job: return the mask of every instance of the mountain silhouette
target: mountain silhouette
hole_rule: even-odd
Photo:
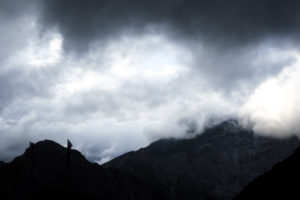
[[[234,200],[271,199],[299,199],[300,196],[299,191],[300,169],[300,148],[298,148],[292,156],[277,164],[269,171],[262,175],[257,178],[243,189],[243,190]]]
[[[0,168],[4,166],[6,164],[2,161],[0,161]]]
[[[138,180],[129,174],[122,174],[117,170],[105,169],[97,164],[93,164],[86,160],[82,154],[76,150],[71,150],[70,157],[70,165],[68,170],[66,159],[67,153],[67,149],[53,141],[45,140],[35,144],[33,149],[28,147],[23,155],[16,158],[10,163],[4,164],[0,169],[0,199],[90,199],[112,200],[119,199],[147,199],[151,196],[151,199],[168,199],[157,185],[149,185],[149,182],[145,183]]]
[[[165,139],[159,140],[144,148],[124,154],[101,166],[90,162],[77,150],[71,150],[68,154],[68,149],[50,140],[46,140],[30,145],[21,156],[17,157],[10,163],[0,162],[0,199],[88,199],[111,200],[121,199],[130,200],[155,200],[159,199],[170,200],[180,200],[207,199],[224,200],[231,199],[235,196],[248,184],[258,176],[271,169],[275,164],[291,155],[300,143],[296,136],[281,140],[256,135],[250,130],[243,128],[234,120],[230,120],[206,129],[203,134],[189,139]]]
[[[260,136],[253,133],[253,131],[243,128],[234,120],[228,120],[216,126],[206,129],[203,134],[190,139],[163,139],[156,142],[147,147],[134,152],[130,152],[114,159],[103,166],[106,167],[114,167],[124,172],[134,173],[138,177],[147,180],[148,178],[155,179],[162,185],[172,198],[177,200],[190,199],[195,199],[199,200],[206,199],[224,200],[231,199],[237,195],[246,185],[257,177],[273,167],[273,165],[290,155],[299,145],[299,141],[296,137],[292,137],[282,140]]]

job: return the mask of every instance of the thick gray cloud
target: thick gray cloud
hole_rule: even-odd
[[[297,134],[299,114],[296,108],[300,99],[297,94],[300,88],[298,79],[300,54],[298,48],[299,18],[297,1],[205,1],[149,1],[109,0],[100,1],[92,0],[80,1],[74,0],[10,1],[0,1],[1,42],[0,57],[0,159],[8,160],[23,151],[29,140],[34,141],[50,138],[64,145],[68,137],[89,159],[102,163],[124,152],[142,147],[157,139],[164,137],[189,137],[201,132],[207,123],[215,123],[231,117],[239,118],[246,127],[250,125],[259,133],[278,136]]]
[[[278,0],[235,0],[223,1],[199,0],[151,1],[125,0],[89,0],[85,1],[75,0],[67,0],[63,1],[57,0],[46,0],[43,4],[42,19],[45,26],[53,25],[57,26],[66,38],[66,48],[72,50],[85,50],[93,40],[100,38],[105,39],[108,37],[113,37],[126,31],[135,31],[140,32],[147,31],[150,26],[167,27],[169,36],[178,36],[182,39],[191,40],[202,38],[201,39],[223,48],[230,48],[234,45],[250,44],[264,39],[270,37],[298,38],[299,33],[300,17],[299,11],[300,5],[299,1],[293,0],[284,1]]]
[[[257,83],[267,75],[277,73],[282,64],[265,64],[269,66],[255,66],[251,63],[244,63],[244,59],[255,60],[260,50],[256,48],[263,42],[271,43],[278,40],[297,45],[298,41],[300,17],[299,11],[300,3],[296,1],[273,1],[269,0],[257,1],[238,1],[234,0],[226,1],[195,0],[181,1],[135,1],[105,0],[99,1],[95,0],[81,1],[46,1],[42,5],[40,22],[46,27],[56,26],[64,37],[64,46],[67,51],[84,54],[89,51],[95,41],[101,42],[97,45],[105,46],[108,41],[124,34],[162,33],[178,42],[188,46],[196,58],[194,66],[212,78],[212,86],[235,89],[240,80],[256,78]],[[281,62],[289,62],[289,57],[287,60]],[[219,74],[219,78],[213,78]]]

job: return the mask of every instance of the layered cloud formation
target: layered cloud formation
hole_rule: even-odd
[[[300,79],[299,23],[300,15],[298,11],[300,4],[296,1],[210,1],[148,1],[120,0],[100,1],[59,0],[25,1],[9,0],[0,2],[1,41],[0,56],[0,159],[8,160],[23,150],[30,140],[53,139],[64,145],[67,138],[90,159],[102,163],[119,154],[144,146],[157,139],[165,137],[189,137],[201,132],[205,125],[229,118],[237,118],[246,126],[251,126],[257,133],[279,137],[299,134],[299,99]]]

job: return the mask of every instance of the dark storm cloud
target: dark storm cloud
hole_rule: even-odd
[[[0,53],[0,112],[8,104],[17,99],[29,97],[36,95],[43,95],[49,91],[45,89],[49,83],[45,75],[49,76],[51,74],[45,71],[32,70],[28,70],[27,65],[29,64],[24,62],[20,63],[19,60],[22,60],[19,55],[20,48],[24,52],[29,43],[29,38],[33,35],[30,31],[30,18],[37,13],[34,0],[17,0],[5,1],[0,1],[0,43],[1,44]]]
[[[273,42],[262,42],[264,43],[249,47],[234,47],[234,45],[225,50],[224,48],[218,49],[214,45],[201,47],[200,49],[196,47],[190,47],[193,49],[194,59],[193,68],[195,76],[198,76],[203,73],[209,84],[208,87],[227,92],[231,90],[236,90],[242,84],[252,85],[252,87],[256,87],[259,83],[268,77],[278,73],[285,66],[292,64],[295,60],[294,56],[288,55],[273,56],[273,51],[282,51],[290,49],[292,45],[284,45]]]
[[[218,0],[167,0],[163,1],[159,0],[150,1],[128,0],[88,0],[84,1],[78,0],[45,0],[42,7],[42,20],[45,26],[52,25],[57,26],[64,36],[65,40],[65,48],[70,49],[85,50],[92,41],[98,38],[104,39],[121,33],[128,30],[140,32],[147,31],[149,26],[167,27],[169,35],[176,36],[190,40],[202,38],[201,39],[221,46],[249,44],[268,37],[275,37],[298,38],[300,19],[300,2],[295,0],[279,1],[281,0],[230,0],[226,1]]]
[[[71,139],[75,147],[83,151],[88,158],[102,162],[122,153],[144,146],[157,139],[164,137],[184,137],[185,133],[192,135],[201,131],[207,121],[211,119],[220,120],[231,117],[237,117],[241,109],[246,111],[242,115],[259,122],[256,130],[279,130],[278,134],[299,130],[298,97],[300,74],[298,64],[300,57],[296,47],[299,31],[299,5],[298,1],[244,0],[215,1],[211,0],[188,1],[178,0],[153,1],[133,0],[0,0],[0,159],[8,160],[23,151],[29,140],[33,142],[47,138],[64,144],[67,138]],[[281,116],[280,127],[273,126]],[[261,109],[267,106],[267,110]]]
[[[23,16],[24,12],[26,12],[31,8],[32,8],[34,4],[33,3],[34,0],[16,0],[6,1],[4,0],[0,2],[0,14],[1,18],[5,17],[8,19],[14,18],[18,17]]]
[[[0,28],[1,34],[0,41],[2,48],[0,48],[0,57],[1,61],[5,60],[9,56],[15,52],[18,49],[24,45],[24,39],[22,36],[23,31],[22,27],[24,24],[24,17],[29,11],[33,11],[33,7],[32,0],[27,1],[23,0],[18,1],[16,0],[8,1],[2,0],[4,1],[0,1],[0,24],[1,24]],[[4,63],[2,61],[2,68]]]

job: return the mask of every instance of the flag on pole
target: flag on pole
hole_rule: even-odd
[[[71,142],[67,139],[67,148],[69,149],[73,146]]]
[[[30,150],[30,180],[29,178],[30,182],[32,179],[33,172],[33,168],[34,154],[34,142],[33,144],[30,140],[29,142]],[[30,183],[31,185],[31,181]]]
[[[29,142],[29,153],[30,157],[29,170],[30,170],[29,173],[29,187],[27,195],[28,195],[28,199],[31,199],[31,195],[32,181],[33,165],[33,154],[34,142],[33,144],[30,140]]]
[[[66,171],[69,172],[70,170],[70,166],[71,154],[71,150],[72,144],[67,138],[67,154],[66,167]]]

